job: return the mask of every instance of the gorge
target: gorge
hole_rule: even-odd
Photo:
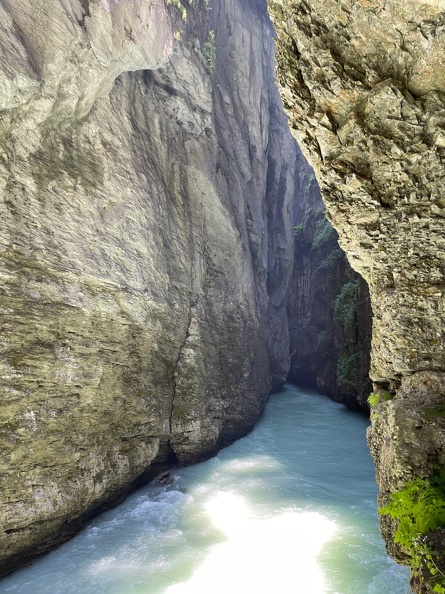
[[[270,0],[269,4],[278,36],[278,79],[290,123],[301,146],[316,169],[328,215],[339,234],[339,239],[352,265],[368,281],[373,315],[371,375],[377,394],[396,397],[376,407],[369,439],[377,470],[380,505],[387,505],[391,494],[415,479],[427,480],[443,472],[445,420],[442,411],[444,396],[444,292],[445,204],[443,195],[445,98],[443,57],[445,48],[444,1],[378,0]],[[444,592],[444,583],[437,584],[434,575],[444,569],[443,521],[424,537],[435,546],[435,565],[417,561],[418,568],[412,584],[417,592]],[[411,552],[394,542],[397,523],[387,517],[382,519],[382,530],[392,556],[405,563]]]
[[[4,575],[70,537],[98,510],[115,504],[166,466],[200,461],[249,431],[264,409],[269,393],[290,378],[307,383],[356,409],[366,410],[371,322],[367,280],[372,306],[371,377],[376,391],[397,396],[375,408],[369,444],[377,466],[381,505],[412,476],[427,476],[444,463],[444,420],[441,412],[444,395],[443,319],[444,205],[441,190],[443,151],[443,27],[439,3],[406,0],[270,1],[269,6],[278,35],[278,81],[290,124],[316,171],[326,209],[356,275],[349,267],[323,211],[312,173],[290,132],[275,83],[273,30],[264,0],[168,0],[0,0],[0,193],[2,197],[0,314],[2,329],[0,433],[0,575]],[[381,525],[392,556],[407,561],[394,542],[394,523],[384,517]],[[413,586],[424,592],[426,578]]]

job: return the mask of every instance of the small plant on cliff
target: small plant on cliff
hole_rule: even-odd
[[[325,215],[317,221],[312,246],[317,247],[326,242],[336,239],[337,235],[335,230]]]
[[[403,489],[391,495],[389,504],[378,511],[382,515],[388,515],[399,522],[394,537],[394,541],[399,544],[402,550],[408,557],[410,566],[414,576],[421,576],[428,581],[429,591],[439,594],[445,594],[444,554],[442,550],[436,550],[433,540],[434,533],[440,528],[445,527],[445,469],[427,479],[417,478],[412,481],[407,482]]]
[[[342,352],[339,357],[336,373],[337,383],[342,392],[351,394],[356,392],[359,372],[359,363],[360,353],[357,351],[352,353],[346,352]]]
[[[324,269],[328,271],[332,270],[336,265],[341,263],[345,258],[344,252],[339,248],[334,248],[329,254],[321,263],[318,268],[321,270]]]
[[[185,20],[187,19],[187,12],[185,7],[180,0],[166,0],[167,5],[172,5],[174,6],[180,11],[182,19]]]
[[[342,326],[345,331],[351,330],[356,322],[356,316],[358,299],[359,285],[358,281],[354,281],[343,284],[340,292],[337,296],[334,303],[334,320]]]
[[[204,63],[212,73],[214,69],[216,61],[216,56],[215,35],[213,30],[211,30],[208,35],[207,39],[204,44],[201,53],[201,57]]]
[[[381,390],[381,391],[376,392],[372,392],[369,396],[367,400],[370,407],[371,408],[375,407],[376,406],[381,402],[390,400],[393,396],[390,392]]]
[[[210,31],[206,40],[201,47],[200,41],[197,37],[193,35],[188,38],[188,44],[190,48],[198,54],[201,60],[207,68],[209,72],[213,72],[215,66],[216,60],[216,54],[215,35],[213,30]]]
[[[302,234],[303,230],[303,224],[299,224],[292,226],[292,230],[294,237],[298,237]]]

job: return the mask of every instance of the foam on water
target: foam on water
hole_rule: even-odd
[[[174,482],[168,486],[150,486],[143,488],[117,508],[103,514],[88,525],[84,531],[68,543],[30,567],[0,582],[0,594],[234,594],[283,592],[293,594],[403,594],[409,593],[407,572],[393,563],[386,554],[378,529],[374,470],[365,441],[366,419],[317,394],[288,386],[283,392],[272,397],[265,414],[253,432],[205,463],[173,472]]]

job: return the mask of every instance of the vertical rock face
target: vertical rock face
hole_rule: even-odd
[[[153,465],[178,461],[185,464],[202,458],[249,430],[263,409],[270,388],[285,381],[289,364],[289,342],[286,306],[292,267],[290,207],[294,192],[295,144],[287,129],[273,81],[271,27],[261,3],[220,0],[209,14],[203,1],[184,23],[160,1],[3,0],[0,5],[0,110],[1,280],[0,297],[1,335],[0,482],[0,574],[67,537],[96,508],[120,496]]]
[[[343,251],[338,244],[338,236],[325,216],[322,202],[312,169],[302,166],[299,170],[301,192],[304,199],[298,202],[298,207],[294,213],[294,221],[302,221],[293,227],[295,243],[295,257],[289,308],[291,351],[290,379],[313,387],[351,408],[368,412],[367,399],[372,389],[369,377],[369,362],[372,320],[368,288],[363,279],[352,270]]]
[[[303,150],[316,168],[328,214],[339,234],[339,240],[351,264],[368,282],[373,313],[373,329],[371,375],[377,387],[398,391],[393,402],[379,405],[378,415],[374,415],[370,440],[383,500],[404,481],[431,473],[431,460],[444,464],[436,420],[422,413],[424,395],[438,408],[443,401],[445,306],[445,206],[442,183],[445,160],[445,59],[444,2],[440,0],[268,0],[279,38],[279,81],[291,124]],[[384,530],[391,552],[394,526],[385,525]],[[431,591],[427,584],[415,583],[418,592]],[[410,427],[406,443],[400,439],[405,427]],[[432,374],[425,384],[424,371]]]
[[[445,85],[443,62],[445,39],[442,23],[444,3],[435,1],[391,0],[387,2],[354,0],[331,1],[319,0],[292,0],[276,2],[270,2],[279,37],[279,79],[286,108],[301,147],[317,170],[328,214],[339,234],[341,244],[353,266],[369,283],[374,318],[372,376],[376,382],[398,384],[401,377],[423,369],[444,370],[443,338],[444,332],[444,300],[445,206],[442,189],[445,143],[443,96]]]
[[[396,398],[384,404],[378,404],[372,412],[373,426],[369,442],[371,452],[376,462],[377,478],[380,485],[379,502],[383,505],[388,504],[390,494],[395,490],[402,489],[407,481],[411,480],[413,476],[427,477],[433,475],[439,467],[445,466],[445,418],[444,411],[445,389],[445,379],[442,373],[424,371],[404,379]],[[393,542],[391,537],[394,527],[386,515],[382,522],[382,531],[387,540],[390,553],[399,561],[406,562],[406,556],[400,546]],[[440,550],[443,563],[443,546]]]

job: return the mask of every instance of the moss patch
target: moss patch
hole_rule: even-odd
[[[334,305],[334,321],[338,322],[343,328],[346,331],[352,328],[355,322],[357,308],[358,294],[358,281],[354,281],[345,284],[336,298]]]
[[[445,403],[442,403],[442,404],[432,407],[424,409],[423,412],[426,420],[431,421],[433,421],[439,418],[445,419]]]
[[[355,352],[351,354],[343,353],[340,356],[337,367],[337,381],[340,388],[347,393],[356,388],[359,370],[358,366],[359,362],[359,352]]]
[[[368,403],[371,408],[377,406],[380,402],[387,401],[393,398],[393,394],[387,391],[386,391],[381,390],[376,392],[372,392],[368,398]]]
[[[315,232],[312,245],[313,247],[317,247],[324,243],[328,242],[332,240],[336,239],[337,235],[336,231],[332,226],[327,218],[323,217],[317,221]]]

